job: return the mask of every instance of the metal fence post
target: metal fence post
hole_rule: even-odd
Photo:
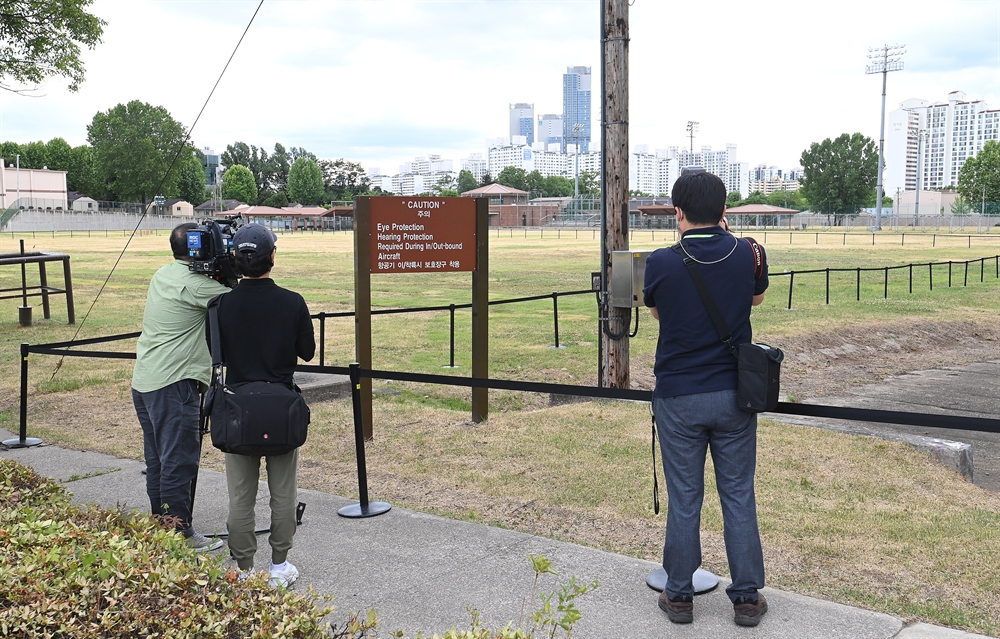
[[[320,331],[319,365],[324,367],[325,355],[325,322],[326,314],[324,310],[319,313]]]
[[[21,363],[20,398],[20,416],[19,437],[6,440],[1,443],[8,448],[23,448],[36,446],[42,444],[43,440],[36,438],[27,438],[27,405],[28,383],[28,365],[29,343],[22,343],[20,349]]]
[[[455,304],[451,303],[449,308],[450,316],[450,361],[449,368],[455,368]]]
[[[558,315],[558,292],[552,292],[553,306],[554,334],[554,348],[558,349],[566,347],[560,345],[559,338]]]
[[[912,294],[913,292],[913,265],[911,262],[909,265],[909,293]]]
[[[828,266],[825,271],[826,281],[826,305],[829,305],[830,301],[830,269]]]
[[[367,483],[364,435],[361,400],[361,386],[360,363],[354,362],[349,365],[354,419],[360,503],[345,506],[338,510],[339,515],[349,518],[362,518],[376,516],[390,510],[391,505],[385,502],[369,502]]]
[[[856,301],[860,301],[860,274],[861,270],[860,267],[857,267],[856,272]]]
[[[792,306],[792,299],[794,283],[794,271],[791,271],[789,280],[790,282],[788,300],[787,310],[791,310]]]
[[[888,279],[888,267],[884,267],[884,299],[887,299]]]

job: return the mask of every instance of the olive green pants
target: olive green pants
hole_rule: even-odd
[[[228,542],[230,552],[241,570],[252,569],[257,548],[255,509],[260,473],[260,462],[263,457],[227,454],[225,456],[226,473],[229,497]],[[271,513],[269,543],[272,549],[271,562],[278,565],[285,561],[296,530],[297,482],[297,461],[298,449],[283,455],[264,457],[269,492]]]

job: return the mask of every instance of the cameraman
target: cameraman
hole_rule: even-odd
[[[218,319],[222,352],[226,367],[226,384],[235,386],[246,382],[266,382],[291,385],[298,358],[309,361],[315,353],[314,331],[308,308],[301,295],[278,286],[270,276],[276,253],[274,233],[260,224],[246,224],[232,237],[237,264],[244,277],[236,288],[219,301]],[[299,577],[298,569],[286,559],[296,530],[297,478],[297,449],[285,454],[265,456],[271,515],[269,543],[271,547],[270,585],[287,587]],[[230,552],[241,571],[252,571],[257,547],[254,510],[259,480],[261,457],[226,453],[225,459],[229,501],[228,531]]]
[[[646,261],[644,301],[660,324],[654,371],[656,379],[653,404],[668,493],[668,507],[663,560],[668,579],[658,603],[673,623],[693,622],[693,574],[701,563],[700,518],[704,494],[704,468],[707,449],[711,449],[724,520],[724,536],[732,583],[726,591],[734,605],[734,621],[741,626],[757,626],[768,605],[760,590],[765,579],[754,492],[757,416],[737,408],[737,362],[728,345],[721,341],[684,261],[693,259],[732,336],[733,346],[751,341],[750,308],[761,303],[768,284],[766,260],[762,248],[760,270],[750,241],[736,238],[720,225],[725,212],[726,188],[719,177],[703,171],[683,173],[671,190],[684,256],[667,247],[653,252]]]
[[[153,516],[169,515],[177,518],[176,530],[186,537],[189,546],[200,552],[218,549],[224,542],[207,538],[193,529],[191,484],[198,474],[201,448],[200,435],[200,393],[210,382],[211,358],[205,339],[205,311],[208,301],[229,290],[211,278],[191,272],[188,267],[187,232],[196,228],[197,224],[187,223],[174,228],[169,238],[174,261],[160,268],[150,282],[143,316],[142,331],[137,343],[132,385],[133,402],[143,434],[147,492]]]

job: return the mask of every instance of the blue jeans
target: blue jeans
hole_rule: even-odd
[[[143,430],[144,456],[147,467],[146,480],[152,515],[168,514],[180,518],[177,530],[191,536],[192,504],[191,483],[198,474],[201,450],[200,427],[200,398],[196,380],[185,379],[154,391],[141,393],[132,388],[133,400],[139,422]]]
[[[754,486],[757,415],[740,411],[737,407],[735,390],[722,391],[654,399],[654,410],[669,500],[663,558],[663,566],[668,576],[666,591],[670,598],[693,594],[692,575],[702,562],[700,535],[700,518],[704,495],[704,479],[706,451],[711,450],[724,522],[724,538],[732,583],[726,590],[732,602],[742,595],[755,601],[757,589],[764,587],[764,569],[757,517]]]

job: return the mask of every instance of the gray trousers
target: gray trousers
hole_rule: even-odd
[[[226,474],[229,498],[228,541],[230,552],[241,570],[252,569],[257,548],[254,511],[259,483],[261,457],[230,454],[225,455]],[[269,543],[272,550],[271,563],[280,564],[286,560],[296,529],[295,511],[297,504],[297,465],[298,449],[284,455],[264,457],[270,498],[271,517]]]
[[[142,428],[145,460],[147,466],[146,481],[152,515],[170,514],[180,519],[176,529],[189,537],[194,531],[191,527],[192,513],[191,483],[198,473],[201,450],[200,425],[200,398],[196,380],[185,379],[154,391],[141,393],[132,388],[133,400],[138,420]]]

